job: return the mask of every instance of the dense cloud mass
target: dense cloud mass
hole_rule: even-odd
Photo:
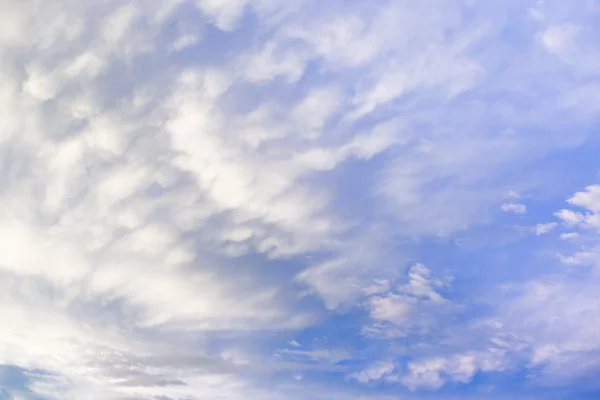
[[[188,400],[192,399],[319,400],[596,399],[600,394],[600,135],[600,2],[547,0],[330,0],[0,0],[0,400]]]

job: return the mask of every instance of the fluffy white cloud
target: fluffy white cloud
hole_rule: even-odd
[[[583,208],[586,212],[575,211],[567,209],[560,210],[556,214],[563,222],[571,226],[576,226],[595,229],[600,229],[600,185],[593,185],[586,187],[585,191],[579,192],[567,200],[571,205]]]

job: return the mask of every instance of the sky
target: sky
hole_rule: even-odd
[[[600,45],[600,0],[519,0],[0,0],[0,400],[590,400],[600,398]]]

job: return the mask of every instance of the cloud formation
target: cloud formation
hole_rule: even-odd
[[[577,7],[561,2],[430,0],[341,1],[225,0],[0,1],[0,399],[48,400],[53,399],[363,399],[546,398],[550,386],[573,398],[600,391],[593,378],[599,372],[597,332],[600,201],[597,169],[600,55],[596,47],[600,7],[594,0]],[[528,226],[529,236],[514,228],[515,221]]]

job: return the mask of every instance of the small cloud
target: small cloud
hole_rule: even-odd
[[[574,254],[570,256],[565,256],[559,255],[560,260],[565,264],[574,265],[593,265],[597,263],[598,257],[598,252],[590,251],[580,252]]]
[[[355,379],[361,383],[368,383],[372,381],[378,381],[393,373],[396,367],[392,361],[382,361],[371,365],[359,372],[350,375],[349,377]]]
[[[565,240],[572,240],[578,238],[580,235],[576,232],[570,232],[568,233],[564,233],[560,235],[560,239]]]
[[[548,28],[541,34],[540,39],[543,45],[548,52],[561,56],[563,55],[575,46],[575,39],[580,29],[578,26],[572,25],[563,25],[559,26],[553,26]]]
[[[301,344],[295,340],[292,340],[287,342],[288,344],[294,347],[301,347]]]
[[[501,208],[504,212],[511,212],[517,214],[525,214],[527,210],[525,205],[516,203],[504,203]]]
[[[575,212],[571,210],[564,209],[555,213],[555,216],[562,220],[565,224],[570,225],[576,225],[584,221],[584,217],[581,213]]]
[[[445,385],[448,381],[464,383],[469,383],[478,372],[502,371],[506,368],[505,353],[497,349],[490,349],[486,351],[481,351],[462,354],[457,354],[447,357],[435,357],[411,362],[407,365],[406,374],[402,377],[401,382],[410,390],[424,389],[435,390],[440,388]]]
[[[451,312],[453,307],[450,301],[437,292],[437,288],[449,286],[453,279],[451,276],[440,279],[433,277],[431,272],[425,265],[418,263],[412,266],[408,273],[408,283],[397,286],[393,291],[372,296],[367,303],[372,321],[372,325],[365,327],[364,332],[367,336],[382,337],[398,337],[405,336],[409,330],[418,330],[425,331],[432,328],[442,313]]]
[[[550,222],[552,223],[537,224],[535,228],[535,232],[536,236],[540,236],[545,234],[551,231],[558,226],[558,224],[554,222]]]
[[[515,191],[510,190],[512,191],[507,192],[504,197],[506,199],[517,199],[521,198],[520,194]]]
[[[200,37],[197,35],[191,34],[187,34],[178,38],[172,43],[171,48],[172,51],[180,51],[188,47],[192,46],[196,44],[200,41]]]
[[[567,200],[569,203],[586,209],[593,212],[598,213],[600,212],[600,185],[591,185],[586,187],[585,191],[578,192],[574,196]]]

